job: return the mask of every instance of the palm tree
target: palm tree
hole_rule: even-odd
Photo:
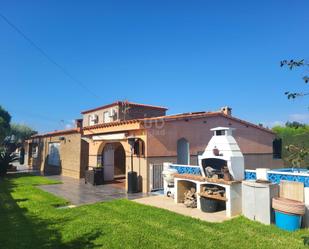
[[[1,148],[0,151],[0,176],[2,176],[6,175],[11,163],[18,160],[20,158],[14,154],[7,149],[5,148]]]

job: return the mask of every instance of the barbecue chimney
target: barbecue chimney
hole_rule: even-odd
[[[214,133],[205,150],[203,154],[199,158],[199,165],[204,169],[204,173],[206,167],[211,167],[217,170],[222,170],[226,165],[230,173],[234,180],[244,180],[244,158],[242,153],[236,141],[232,135],[234,128],[224,127],[217,127],[210,130],[214,132]]]

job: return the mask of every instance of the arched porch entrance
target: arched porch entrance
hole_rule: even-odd
[[[124,148],[120,142],[114,142],[110,143],[106,143],[102,151],[102,162],[104,170],[104,181],[112,181],[115,179],[121,179],[125,178],[126,172],[126,156]]]

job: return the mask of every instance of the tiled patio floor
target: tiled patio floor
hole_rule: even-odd
[[[74,205],[78,205],[87,204],[124,198],[129,199],[135,199],[144,197],[148,195],[142,193],[132,194],[127,194],[124,188],[123,180],[113,183],[96,186],[89,184],[85,184],[84,179],[76,179],[68,177],[62,176],[45,176],[48,178],[58,180],[62,182],[62,184],[45,185],[37,186],[41,189],[63,198],[67,199],[70,203]]]
[[[139,199],[133,200],[138,203],[152,206],[168,210],[177,213],[187,216],[188,216],[210,222],[221,222],[230,219],[226,217],[226,212],[224,211],[226,210],[213,213],[206,213],[201,211],[196,208],[186,208],[182,203],[176,204],[173,199],[162,195],[158,195],[156,196],[151,196]]]

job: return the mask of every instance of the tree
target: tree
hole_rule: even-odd
[[[271,129],[276,132],[277,136],[282,139],[282,158],[286,166],[292,166],[290,165],[299,166],[309,166],[309,155],[306,154],[305,148],[309,148],[309,125],[303,125],[299,126],[291,125],[291,126],[288,125],[284,126],[276,126]],[[298,154],[295,152],[299,152]]]
[[[286,66],[291,70],[297,67],[297,68],[302,67],[306,69],[309,69],[309,63],[308,63],[303,59],[298,61],[296,60],[284,60],[280,62],[280,66],[282,67]],[[284,94],[287,95],[288,99],[294,99],[298,97],[301,97],[309,95],[309,92],[290,92],[288,91]],[[305,72],[302,78],[305,84],[309,83],[309,77],[307,74],[307,72]]]
[[[303,145],[301,146],[293,144],[289,144],[284,147],[289,154],[287,158],[288,161],[294,166],[298,166],[299,168],[301,165],[302,167],[309,155],[309,147]],[[309,64],[303,59],[301,60],[284,60],[280,62],[280,66],[282,67],[286,66],[291,70],[295,68],[304,67],[302,68],[309,69]],[[309,92],[290,92],[288,91],[284,93],[287,95],[288,99],[294,99],[299,97],[303,97],[309,95]],[[297,122],[287,122],[286,125],[289,128],[297,129],[301,127],[302,128],[306,128],[307,126],[299,123]],[[305,72],[302,78],[306,85],[309,81],[309,77],[306,72]]]
[[[1,106],[0,107],[0,143],[1,145],[8,134],[9,134],[10,130],[10,125],[11,117],[9,113]]]
[[[15,154],[8,150],[9,149],[5,147],[1,147],[0,150],[0,176],[5,176],[12,163],[18,160],[19,158]]]
[[[286,127],[295,128],[295,129],[307,127],[305,126],[307,125],[296,121],[290,122],[291,121],[287,121],[285,124]]]
[[[38,133],[30,127],[26,125],[22,124],[12,124],[11,127],[10,135],[13,136],[14,136],[15,143],[19,143],[19,144],[24,142],[24,141],[28,139],[32,136]]]

